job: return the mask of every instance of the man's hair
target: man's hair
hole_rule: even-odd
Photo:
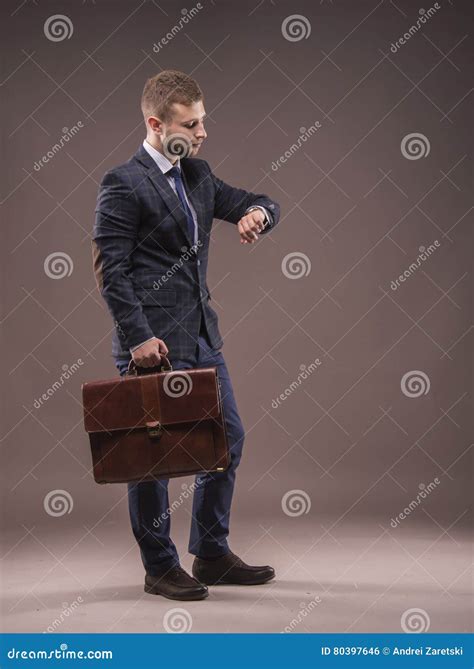
[[[188,106],[203,99],[203,94],[197,82],[189,76],[182,72],[173,70],[165,70],[157,75],[148,79],[145,84],[142,95],[141,102],[141,107],[146,125],[148,116],[155,116],[165,122],[170,122],[172,117],[171,106],[175,103],[183,104]]]

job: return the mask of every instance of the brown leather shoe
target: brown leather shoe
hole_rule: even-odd
[[[206,598],[209,593],[207,587],[192,577],[180,566],[176,566],[170,568],[159,576],[152,576],[146,572],[144,590],[150,594],[161,595],[167,598],[177,600],[200,600]]]
[[[270,566],[251,566],[245,563],[236,555],[230,552],[225,555],[215,560],[207,560],[202,558],[196,557],[193,563],[192,570],[193,576],[200,582],[208,585],[227,584],[254,585],[266,583],[275,577],[275,570]]]

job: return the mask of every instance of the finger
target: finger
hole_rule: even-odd
[[[242,218],[239,222],[238,226],[240,235],[241,235],[241,238],[245,239],[249,239],[248,224],[246,218]]]
[[[242,219],[242,235],[246,240],[250,242],[254,239],[255,239],[256,235],[251,228],[251,224],[248,220],[244,219]]]
[[[254,225],[253,227],[257,229],[263,229],[264,222],[265,218],[263,216],[262,212],[258,211],[253,211],[248,215]]]
[[[248,230],[245,234],[245,238],[250,242],[253,242],[257,240],[258,238],[258,234],[252,230]]]
[[[263,229],[263,225],[259,219],[253,219],[250,224],[250,229],[254,234],[258,239],[258,234]]]
[[[249,231],[251,234],[253,239],[258,239],[258,235],[257,233],[261,230],[259,221],[253,220],[249,222]]]
[[[148,367],[155,367],[160,365],[161,363],[161,356],[160,356],[156,354],[150,358]]]

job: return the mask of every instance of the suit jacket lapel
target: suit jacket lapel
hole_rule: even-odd
[[[190,239],[186,216],[175,193],[169,184],[167,178],[161,171],[143,146],[141,145],[134,157],[147,168],[147,176],[151,181],[165,203],[171,214],[181,228],[190,245],[194,244],[194,240]],[[191,200],[194,206],[194,200]]]

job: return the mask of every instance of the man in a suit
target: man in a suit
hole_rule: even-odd
[[[227,540],[234,483],[245,436],[221,348],[223,343],[206,279],[210,234],[214,217],[234,224],[242,244],[252,243],[275,226],[279,219],[279,205],[267,196],[229,186],[213,174],[207,162],[196,157],[205,138],[203,94],[197,82],[183,73],[168,69],[146,81],[141,102],[147,133],[146,138],[130,161],[106,172],[100,185],[92,245],[97,284],[113,318],[115,327],[112,339],[112,354],[120,374],[125,374],[131,357],[137,366],[158,367],[162,356],[167,354],[174,370],[215,366],[218,372],[231,461],[227,471],[200,474],[195,483],[189,552],[195,556],[191,576],[181,568],[176,548],[170,537],[168,479],[128,483],[129,512],[134,535],[139,545],[145,570],[145,591],[178,600],[204,599],[208,594],[208,584],[261,584],[275,577],[273,567],[248,565],[230,550]]]

